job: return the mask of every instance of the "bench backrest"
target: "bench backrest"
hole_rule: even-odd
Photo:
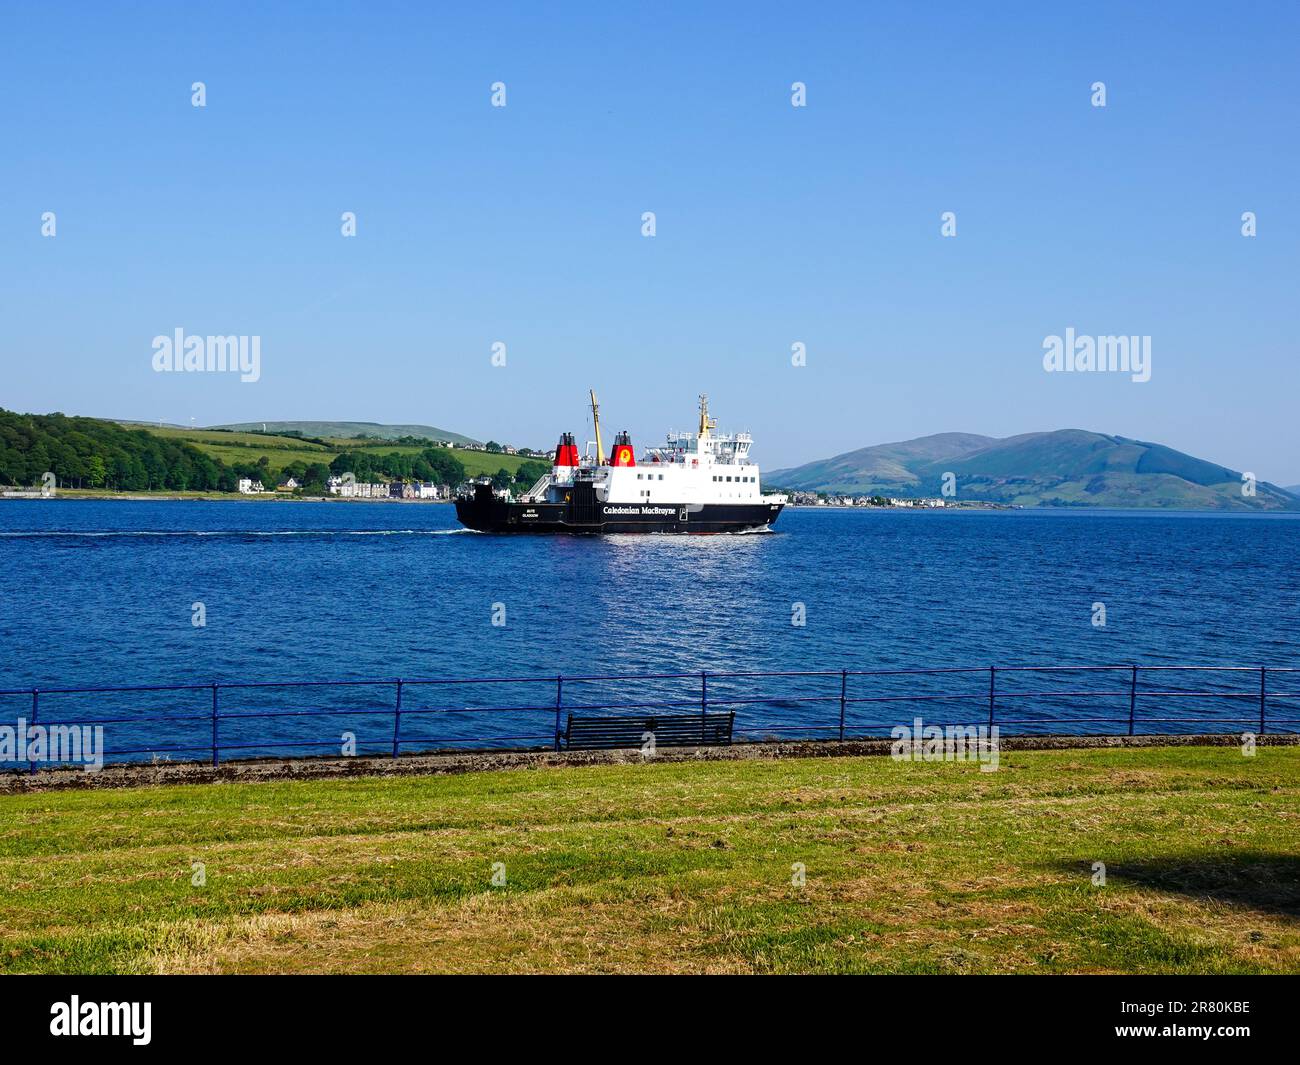
[[[565,736],[567,747],[571,749],[604,749],[641,748],[646,732],[653,733],[655,746],[727,745],[731,743],[734,718],[734,712],[711,712],[704,714],[641,715],[633,717],[579,716],[570,713]]]

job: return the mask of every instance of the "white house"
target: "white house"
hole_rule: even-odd
[[[388,498],[390,494],[390,486],[386,484],[374,484],[351,481],[344,482],[340,477],[338,488],[330,487],[331,491],[345,498],[358,498],[367,499]]]

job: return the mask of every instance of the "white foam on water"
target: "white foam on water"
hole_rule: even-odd
[[[330,537],[349,536],[388,536],[392,535],[425,536],[452,535],[478,532],[470,529],[448,529],[426,530],[407,529],[387,530],[346,530],[321,529],[315,530],[124,530],[113,531],[51,530],[27,531],[0,531],[0,538],[153,538],[180,537],[281,537],[304,536]]]

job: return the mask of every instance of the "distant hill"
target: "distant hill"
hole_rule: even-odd
[[[480,443],[472,438],[433,426],[418,424],[389,424],[343,421],[268,421],[266,422],[234,423],[205,427],[212,429],[248,432],[264,430],[271,433],[297,432],[307,437],[332,438],[355,438],[363,435],[384,440],[394,440],[403,437],[419,437],[456,443]]]
[[[795,468],[773,471],[764,478],[769,485],[794,490],[902,496],[940,496],[945,472],[956,476],[958,498],[1034,506],[1161,507],[1175,509],[1300,509],[1300,499],[1270,483],[1258,483],[1254,497],[1242,496],[1241,473],[1162,445],[1077,429],[1025,434],[1001,439],[953,432],[865,448]]]
[[[1300,498],[1300,485],[1293,485],[1285,488],[1284,490]]]
[[[900,488],[921,483],[914,470],[934,461],[943,461],[965,456],[998,442],[996,438],[962,433],[946,433],[919,438],[909,441],[867,447],[795,468],[775,471],[766,475],[764,481],[784,487],[814,491],[866,491],[872,486],[890,485]]]

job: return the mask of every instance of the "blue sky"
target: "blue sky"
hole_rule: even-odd
[[[7,4],[0,16],[0,351],[2,407],[203,424],[264,419],[339,419],[428,423],[480,437],[548,447],[564,428],[583,433],[585,389],[596,387],[609,429],[630,428],[638,444],[690,423],[700,390],[726,428],[750,428],[768,469],[936,431],[1008,434],[1073,426],[1158,441],[1286,485],[1300,482],[1297,354],[1299,9],[1294,5],[999,4],[994,14],[957,4],[554,5],[303,4],[191,5]],[[153,372],[151,339],[180,327],[192,334],[261,335],[262,379]],[[1042,339],[1070,327],[1082,334],[1152,336],[1152,379],[1043,372]],[[340,236],[341,212],[357,212],[358,236]],[[1259,236],[1241,237],[1241,212],[1257,213]],[[957,213],[957,237],[940,237],[941,212]],[[807,108],[790,106],[792,82],[807,83]],[[492,82],[506,82],[508,106],[490,107]],[[1090,106],[1092,82],[1106,82],[1107,107]],[[207,84],[207,107],[191,107],[192,82]],[[57,237],[41,237],[44,211],[57,213]],[[642,212],[656,212],[657,236],[641,236]],[[507,344],[507,366],[489,364],[494,341]],[[807,344],[807,366],[791,366],[792,343]]]

